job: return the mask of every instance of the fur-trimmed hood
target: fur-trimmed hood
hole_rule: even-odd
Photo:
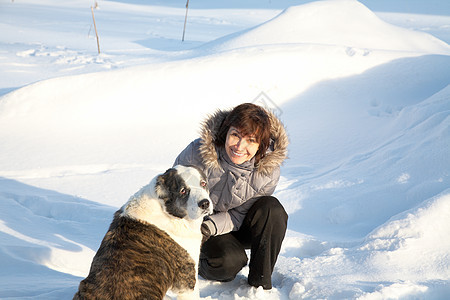
[[[255,167],[256,167],[257,172],[267,176],[276,168],[280,166],[287,157],[287,149],[289,142],[285,128],[281,121],[270,111],[266,110],[270,120],[271,128],[271,143],[265,155],[258,163]],[[207,119],[203,122],[200,133],[201,143],[199,150],[204,164],[207,168],[221,169],[214,141],[216,140],[220,126],[231,111],[232,110],[217,110],[215,113],[207,117]]]

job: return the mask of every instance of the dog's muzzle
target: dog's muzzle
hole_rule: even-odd
[[[205,199],[201,200],[198,204],[198,208],[199,207],[203,210],[208,210],[209,206],[210,208],[210,204],[209,200]]]

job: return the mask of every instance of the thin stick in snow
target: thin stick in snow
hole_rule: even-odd
[[[91,5],[91,9],[93,20],[94,26],[96,37],[97,42],[98,52],[100,55],[100,51],[99,38],[96,26],[94,12],[93,8]]]
[[[189,0],[187,0],[186,5],[186,11],[184,23],[183,33],[182,37],[182,41],[184,41],[185,33],[187,19],[188,11]]]

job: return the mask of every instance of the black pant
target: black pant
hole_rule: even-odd
[[[202,246],[201,250],[199,266],[199,273],[203,278],[211,280],[226,281],[233,280],[239,271],[246,265],[248,259],[244,249],[251,249],[251,253],[249,267],[250,269],[248,279],[249,284],[256,287],[261,286],[265,289],[272,289],[271,276],[286,232],[288,216],[280,202],[275,198],[271,196],[265,196],[258,199],[249,210],[239,231],[217,236],[210,237]]]

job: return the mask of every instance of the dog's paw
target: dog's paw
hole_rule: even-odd
[[[196,300],[200,299],[200,296],[198,292],[194,291],[188,291],[190,292],[186,292],[177,294],[177,300]]]

